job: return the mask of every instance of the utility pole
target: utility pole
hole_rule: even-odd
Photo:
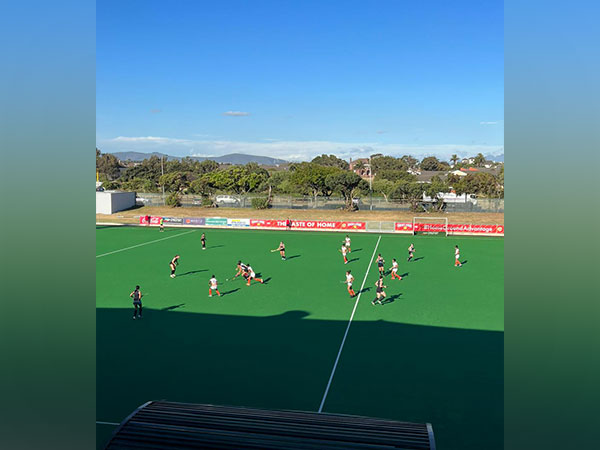
[[[370,195],[370,210],[374,209],[373,208],[372,185],[372,171],[371,160],[371,156],[369,156],[369,175]]]
[[[163,159],[163,155],[161,153],[161,175],[164,175]],[[162,184],[162,191],[163,203],[163,207],[165,204],[165,197],[164,184]]]

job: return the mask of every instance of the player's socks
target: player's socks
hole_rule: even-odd
[[[217,289],[216,291],[217,295],[220,296],[222,295],[220,293]]]

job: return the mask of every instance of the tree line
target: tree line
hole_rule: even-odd
[[[209,206],[217,193],[239,194],[260,194],[265,200],[256,203],[255,207],[268,207],[273,194],[299,194],[313,197],[338,195],[342,197],[348,210],[354,209],[353,199],[371,194],[382,196],[387,201],[407,201],[417,210],[424,194],[434,199],[434,207],[442,208],[443,204],[439,199],[439,194],[453,190],[458,194],[466,193],[497,197],[503,196],[503,168],[499,177],[486,173],[470,173],[463,178],[451,174],[447,177],[435,176],[430,183],[419,183],[416,176],[409,172],[419,170],[450,170],[450,165],[433,157],[427,157],[420,161],[410,155],[397,158],[380,154],[371,155],[372,183],[350,170],[348,162],[333,155],[321,155],[308,162],[292,163],[284,170],[268,170],[255,163],[243,165],[222,165],[210,160],[198,161],[187,157],[180,160],[166,160],[161,163],[160,157],[154,156],[125,168],[115,156],[96,150],[96,167],[105,188],[141,192],[165,192],[169,194],[168,203],[178,205],[181,194],[194,194],[202,197],[203,203]],[[354,164],[353,169],[360,169],[366,165],[360,161]]]

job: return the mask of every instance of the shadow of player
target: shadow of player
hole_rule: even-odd
[[[300,257],[302,256],[298,254],[299,255],[295,255],[287,257],[286,256],[286,260],[289,260]]]
[[[416,258],[411,261],[415,262],[421,260],[425,258],[426,257],[422,256],[417,258]]]
[[[227,291],[222,292],[221,295],[222,296],[228,295],[236,292],[240,290],[240,288],[235,288],[237,289],[234,289]]]
[[[183,304],[174,305],[167,307],[161,309],[161,311],[170,311],[181,307],[185,305],[185,303],[181,303]]]
[[[384,298],[381,302],[382,304],[383,305],[392,303],[396,301],[402,294],[401,293],[399,294],[395,294],[389,297]]]

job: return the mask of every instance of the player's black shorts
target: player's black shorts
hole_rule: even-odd
[[[142,305],[141,300],[134,300],[133,303],[134,306],[137,305],[141,306]]]

